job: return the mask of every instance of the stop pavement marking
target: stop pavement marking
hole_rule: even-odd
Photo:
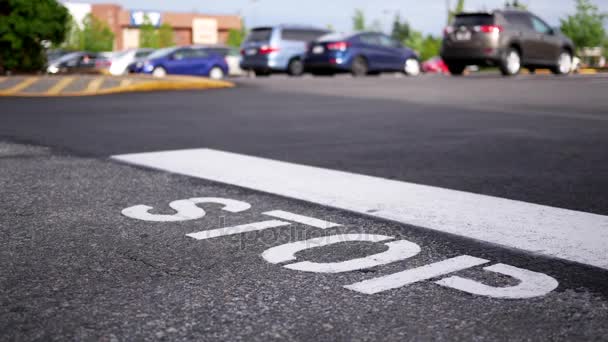
[[[600,215],[546,206],[501,198],[350,173],[207,149],[181,150],[112,156],[115,160],[193,177],[220,182],[340,209],[474,239],[511,248],[589,265],[608,270],[608,217]]]

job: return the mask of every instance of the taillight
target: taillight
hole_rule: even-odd
[[[240,52],[241,55],[244,56],[245,56],[245,49],[241,49]]]
[[[344,51],[350,47],[352,45],[348,42],[335,42],[333,43],[328,43],[326,46],[328,50],[335,50]]]
[[[476,32],[487,33],[499,33],[503,31],[503,27],[498,25],[483,25],[479,26],[475,26],[475,28],[474,28]]]
[[[279,51],[279,49],[278,47],[266,46],[267,45],[263,46],[258,50],[258,53],[263,55],[268,54]]]
[[[453,33],[454,31],[454,27],[450,26],[446,26],[448,27],[445,27],[444,32],[444,36],[447,36]]]

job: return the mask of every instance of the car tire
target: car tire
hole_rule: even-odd
[[[209,72],[209,77],[210,79],[219,80],[223,79],[225,77],[225,73],[224,72],[220,67],[216,66],[213,66]]]
[[[446,65],[451,75],[455,76],[459,76],[463,75],[464,71],[466,67],[464,64],[456,63],[446,63]]]
[[[152,75],[155,77],[159,78],[163,78],[167,76],[167,72],[166,69],[161,66],[157,67],[155,67],[152,72]]]
[[[513,48],[509,48],[504,55],[501,60],[500,65],[500,69],[501,73],[505,76],[514,76],[518,74],[521,70],[522,65],[521,64],[521,54],[517,49]]]
[[[571,73],[572,69],[573,62],[573,58],[572,54],[568,51],[563,49],[558,58],[558,60],[556,66],[551,69],[552,73],[556,75],[567,75]]]
[[[534,68],[528,68],[528,70],[529,74],[533,75],[536,74],[536,69]]]
[[[405,62],[403,71],[405,75],[415,77],[415,76],[419,76],[422,72],[422,68],[420,62],[415,58],[408,58]]]
[[[290,61],[288,65],[287,72],[289,76],[298,77],[303,75],[304,73],[304,64],[302,60],[298,58],[295,58]]]
[[[365,58],[358,56],[353,60],[351,68],[351,72],[354,77],[363,77],[367,75],[369,71],[368,64]]]
[[[254,73],[256,77],[268,77],[272,74],[268,71],[264,70],[254,70]]]

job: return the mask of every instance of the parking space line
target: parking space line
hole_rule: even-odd
[[[263,213],[264,215],[271,216],[277,218],[299,223],[310,226],[323,229],[327,229],[340,226],[342,225],[331,222],[315,218],[305,216],[279,210],[272,211]]]
[[[86,92],[96,92],[101,86],[104,80],[104,77],[97,77],[95,78],[89,82],[85,91]]]
[[[39,80],[39,77],[29,77],[12,87],[4,90],[2,92],[6,94],[14,94],[19,92],[27,88],[35,83]]]
[[[73,82],[75,78],[73,77],[65,77],[61,79],[46,92],[47,95],[55,95],[60,93],[68,86]]]
[[[119,155],[112,158],[128,163],[238,186],[319,204],[474,239],[506,247],[594,266],[608,270],[608,216],[599,215],[495,197],[332,170],[207,149],[186,150]]]

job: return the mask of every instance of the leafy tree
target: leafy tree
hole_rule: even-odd
[[[174,33],[172,27],[168,24],[167,23],[163,23],[160,27],[157,32],[158,36],[158,40],[159,48],[163,48],[173,46],[175,45]]]
[[[423,34],[421,32],[414,30],[412,30],[409,35],[407,39],[404,42],[404,44],[419,53],[421,53],[422,47],[423,49],[424,38]]]
[[[442,42],[440,38],[433,37],[432,35],[428,35],[422,42],[422,46],[420,52],[420,59],[423,61],[427,60],[431,58],[439,55]]]
[[[82,50],[93,52],[113,51],[114,39],[114,34],[108,26],[107,24],[101,21],[89,13],[83,20],[83,25],[80,45]]]
[[[599,8],[588,0],[576,0],[576,13],[567,17],[566,19],[561,19],[561,31],[566,35],[571,38],[579,49],[586,47],[595,47],[600,46],[604,43],[606,32],[603,24],[606,18],[605,14],[599,12]]]
[[[143,24],[139,28],[139,46],[142,48],[154,48],[156,49],[160,47],[159,37],[157,33],[157,30],[150,20],[147,15],[144,18]]]
[[[0,73],[7,71],[32,71],[39,70],[45,65],[45,59],[43,55],[43,42],[49,42],[53,44],[58,44],[63,41],[68,29],[69,15],[67,9],[55,0],[0,0]]]
[[[240,47],[246,36],[247,31],[244,22],[241,23],[241,28],[240,30],[236,29],[230,29],[228,35],[227,41],[227,45],[234,47]]]
[[[353,30],[356,31],[364,31],[366,28],[365,19],[365,15],[362,10],[358,9],[356,9],[353,18]]]
[[[412,30],[408,22],[406,21],[401,22],[400,16],[398,13],[395,17],[393,24],[391,35],[392,38],[398,41],[403,42],[409,37]]]
[[[517,0],[514,0],[510,2],[508,1],[506,1],[505,6],[507,8],[512,8],[516,9],[527,10],[527,5],[521,3]]]
[[[66,36],[64,41],[60,44],[55,44],[54,47],[59,47],[64,49],[73,51],[85,49],[82,45],[83,40],[82,37],[82,31],[79,26],[76,20],[70,15],[70,19],[68,22]]]
[[[458,0],[456,6],[453,10],[448,9],[448,24],[451,24],[456,14],[463,12],[465,8],[465,0]]]

